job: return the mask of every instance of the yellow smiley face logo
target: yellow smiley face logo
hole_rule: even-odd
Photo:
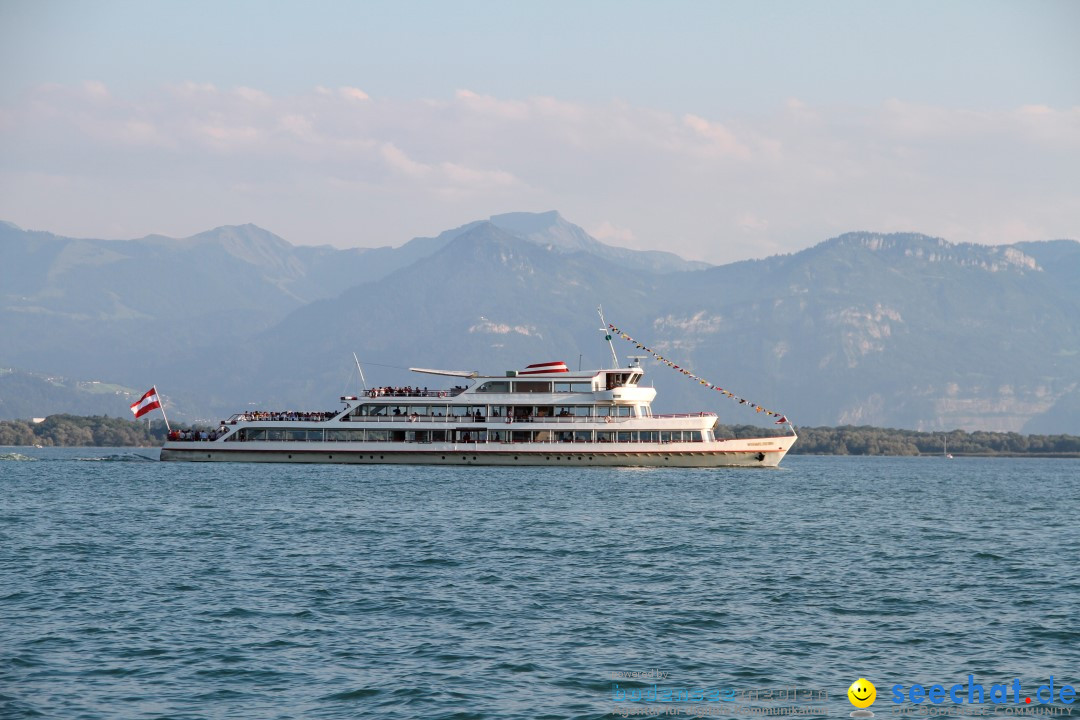
[[[876,689],[874,685],[864,678],[860,678],[848,688],[848,697],[851,704],[857,708],[863,709],[868,707],[874,703],[876,699]]]

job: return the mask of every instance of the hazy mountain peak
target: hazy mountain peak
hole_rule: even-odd
[[[566,220],[555,210],[537,213],[515,212],[490,216],[489,222],[512,235],[536,244],[565,253],[586,252],[616,262],[626,267],[663,272],[703,269],[710,266],[705,263],[684,260],[673,253],[661,251],[641,251],[608,245],[595,239],[579,226]]]
[[[184,239],[188,241],[202,241],[242,243],[268,243],[291,248],[291,244],[279,236],[252,223],[247,223],[240,225],[224,225],[197,234]]]
[[[894,233],[850,232],[820,243],[815,249],[846,251],[852,249],[863,250],[898,259],[902,258],[919,263],[945,263],[978,268],[991,272],[1010,271],[1043,271],[1036,259],[1017,246],[1008,245],[996,246],[977,245],[970,243],[953,243],[941,238],[915,233]]]
[[[532,247],[532,243],[523,245],[523,239],[506,231],[489,221],[480,221],[456,237],[439,251],[438,255],[467,253],[474,256],[481,262],[494,260],[502,264],[522,264],[520,257],[523,248]]]
[[[515,212],[491,216],[489,222],[498,227],[522,238],[541,245],[548,245],[565,252],[590,251],[594,252],[604,245],[593,238],[582,228],[565,220],[556,210],[539,213]]]
[[[556,226],[565,227],[578,227],[568,222],[555,210],[537,213],[529,212],[513,212],[493,215],[488,219],[492,224],[517,233],[528,234],[542,232]]]
[[[918,233],[883,233],[864,231],[855,231],[846,233],[831,239],[823,241],[819,246],[861,247],[874,251],[913,247],[952,247],[953,244],[941,238]]]
[[[185,241],[200,244],[211,244],[219,247],[230,255],[253,265],[278,267],[291,264],[289,256],[294,247],[287,241],[273,233],[250,223],[240,225],[226,225],[186,238]]]

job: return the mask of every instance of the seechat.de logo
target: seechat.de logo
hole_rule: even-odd
[[[1050,704],[1056,701],[1069,706],[1075,702],[1077,693],[1073,686],[1059,683],[1055,688],[1054,676],[1049,676],[1049,684],[1039,685],[1034,692],[1024,689],[1020,679],[1016,678],[1009,684],[991,684],[987,686],[975,682],[975,677],[969,674],[967,683],[924,685],[914,684],[909,687],[902,684],[893,685],[891,701],[897,705],[907,701],[914,705],[919,705],[926,702],[936,705],[948,702],[954,704],[980,704],[987,703],[996,705],[1013,704],[1029,705],[1033,703],[1042,704]]]

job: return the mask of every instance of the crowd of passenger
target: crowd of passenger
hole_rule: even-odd
[[[330,420],[341,411],[311,412],[283,411],[284,412],[252,411],[239,414],[229,421],[231,425],[239,421],[311,421],[318,422]]]
[[[374,388],[366,392],[370,398],[385,397],[445,397],[458,395],[466,389],[464,386],[455,386],[450,391],[442,390],[430,390],[426,387],[418,387],[408,386],[400,387],[387,386]]]
[[[210,431],[204,430],[193,429],[173,430],[168,433],[168,440],[173,441],[213,441],[227,433],[224,427],[219,429]]]

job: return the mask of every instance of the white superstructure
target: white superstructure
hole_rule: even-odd
[[[447,390],[408,387],[375,389],[362,396],[341,397],[345,409],[334,413],[242,413],[224,421],[212,440],[168,440],[161,451],[161,461],[206,461],[492,465],[721,467],[726,466],[776,467],[795,441],[796,435],[747,439],[721,439],[714,436],[717,414],[708,412],[655,416],[650,408],[657,390],[640,385],[645,370],[636,364],[626,368],[571,372],[562,362],[531,365],[523,370],[485,376],[470,372],[413,369],[417,372],[458,377],[464,383]]]

